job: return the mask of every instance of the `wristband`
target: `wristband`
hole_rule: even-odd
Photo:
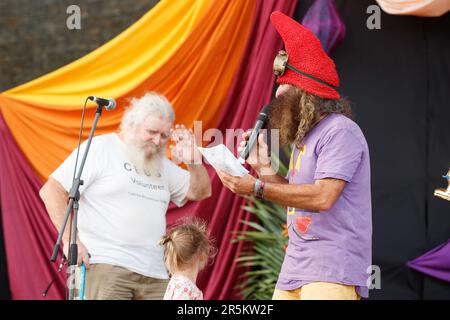
[[[259,199],[263,199],[264,187],[265,183],[262,181],[258,179],[257,179],[255,183],[254,190],[254,196]]]
[[[261,181],[262,180],[256,179],[254,186],[254,190],[253,192],[255,197],[257,197],[258,191],[260,189]]]

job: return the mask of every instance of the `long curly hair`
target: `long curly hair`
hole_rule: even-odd
[[[292,86],[289,90],[271,101],[269,115],[269,129],[279,129],[280,145],[293,143],[299,148],[302,141],[308,132],[325,116],[331,113],[336,113],[341,114],[352,119],[353,115],[349,101],[343,98],[337,100],[325,99],[319,97]]]

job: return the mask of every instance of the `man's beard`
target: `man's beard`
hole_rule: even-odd
[[[295,141],[300,122],[300,102],[302,94],[299,90],[289,89],[289,90],[275,98],[269,103],[270,108],[268,115],[268,129],[279,129],[279,145],[281,146],[292,143]]]
[[[136,143],[135,139],[125,136],[125,150],[128,158],[135,167],[137,172],[141,174],[154,177],[158,177],[161,175],[162,167],[162,162],[165,152],[164,148],[155,149],[150,154],[148,151],[148,143],[140,146]]]

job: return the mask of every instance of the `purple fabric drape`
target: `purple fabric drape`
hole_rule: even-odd
[[[408,262],[407,265],[411,268],[415,270],[425,274],[445,281],[450,282],[450,238],[446,243],[442,244],[435,248],[412,261]]]
[[[42,293],[52,279],[56,280],[54,286],[49,292],[46,299],[63,299],[65,290],[64,285],[65,270],[57,274],[57,266],[50,263],[50,257],[54,243],[57,237],[57,232],[52,223],[38,194],[40,188],[42,184],[17,146],[0,112],[0,168],[1,172],[0,185],[0,202],[2,209],[2,222],[11,294],[13,299],[43,299]]]
[[[316,0],[305,15],[302,21],[302,24],[313,32],[318,37],[321,42],[322,46],[327,54],[331,53],[343,39],[345,35],[345,25],[342,20],[336,7],[334,0]]]

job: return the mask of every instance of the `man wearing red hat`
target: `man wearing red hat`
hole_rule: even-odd
[[[351,120],[352,114],[349,103],[338,94],[339,79],[334,63],[323,50],[319,41],[312,32],[279,11],[271,14],[271,21],[284,41],[286,50],[279,53],[274,63],[274,71],[278,76],[279,87],[275,98],[270,102],[269,125],[270,129],[279,129],[280,145],[294,144],[287,177],[279,176],[272,168],[263,136],[258,136],[259,148],[253,148],[252,153],[247,161],[258,175],[258,179],[251,176],[235,177],[219,171],[223,184],[236,194],[251,194],[287,207],[287,224],[289,239],[284,260],[272,299],[357,299],[368,296],[368,281],[371,264],[371,239],[372,235],[369,149],[363,134],[358,125]],[[247,131],[239,150],[244,148],[249,135]]]

